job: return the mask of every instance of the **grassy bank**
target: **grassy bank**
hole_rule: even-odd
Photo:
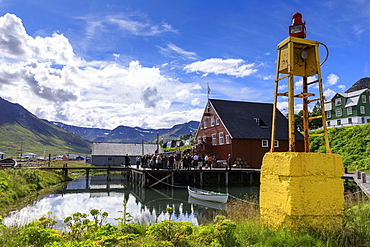
[[[49,187],[55,185],[59,184],[62,182],[70,179],[61,175],[59,175],[53,172],[42,171],[34,169],[9,169],[5,170],[0,170],[0,215],[1,215],[17,206],[21,198],[24,198],[32,193]]]
[[[55,222],[52,215],[48,214],[33,222],[19,228],[11,228],[0,224],[0,246],[149,246],[200,246],[291,246],[370,246],[370,202],[358,197],[347,198],[346,207],[343,219],[343,228],[339,230],[328,230],[304,228],[294,232],[284,229],[275,230],[261,224],[257,202],[251,203],[240,201],[231,202],[223,215],[217,216],[212,224],[197,227],[188,222],[176,222],[168,220],[150,225],[139,224],[134,222],[123,205],[122,218],[117,219],[117,225],[106,223],[107,213],[95,209],[91,210],[89,215],[77,212],[63,220],[69,231],[60,231],[53,229]],[[167,213],[169,220],[172,213],[172,208],[167,208]]]
[[[370,171],[370,123],[348,127],[337,127],[328,129],[328,133],[331,150],[334,153],[342,155],[344,166],[351,170],[356,170],[358,169],[366,171]],[[310,137],[310,146],[311,152],[325,153],[325,145],[324,141],[322,137]],[[312,134],[318,134],[323,133],[323,130],[318,130],[310,132]]]

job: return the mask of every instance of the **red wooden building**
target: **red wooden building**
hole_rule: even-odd
[[[271,128],[272,120],[273,104],[209,99],[203,114],[195,139],[194,151],[200,155],[216,155],[217,160],[226,160],[228,155],[231,154],[234,163],[238,160],[244,160],[250,168],[261,168],[263,155],[270,150]],[[275,152],[281,152],[288,151],[288,122],[285,116],[279,111],[277,111],[276,122],[276,131]],[[303,136],[296,130],[296,152],[304,151]]]

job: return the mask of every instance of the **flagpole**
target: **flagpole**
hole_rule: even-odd
[[[207,83],[207,100],[209,100],[210,90],[210,88],[208,82]]]

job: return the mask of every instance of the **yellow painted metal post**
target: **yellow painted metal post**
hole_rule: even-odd
[[[303,96],[304,94],[303,101],[303,120],[304,138],[304,148],[305,152],[310,152],[309,135],[309,125],[308,120],[309,116],[308,109],[308,94],[307,96],[308,90],[307,77],[303,77]]]
[[[274,152],[274,149],[275,145],[273,145],[275,141],[276,124],[276,120],[277,102],[278,89],[279,73],[279,69],[281,56],[280,54],[280,50],[279,48],[278,53],[276,68],[276,75],[274,89],[274,96],[273,111],[272,122],[271,141],[271,145],[270,152]]]
[[[294,47],[292,42],[289,42],[288,45],[289,54],[288,75],[289,73],[288,80],[288,121],[289,141],[289,151],[294,153],[295,149],[295,137],[294,132],[295,134],[294,115],[294,74],[293,76],[294,70]]]
[[[325,98],[323,92],[323,90],[321,72],[320,68],[319,67],[318,74],[319,86],[320,102],[322,118],[322,122],[324,134],[325,143],[326,149],[326,153],[331,153],[329,142],[327,127],[324,102],[325,100]],[[315,47],[316,58],[316,62],[320,67],[320,63],[318,46]]]

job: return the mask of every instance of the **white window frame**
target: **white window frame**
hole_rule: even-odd
[[[336,98],[335,101],[335,106],[340,106],[342,103],[342,99],[340,98]]]
[[[362,95],[362,103],[366,103],[366,95]]]
[[[206,143],[206,136],[203,136],[202,139],[203,142]]]
[[[348,107],[347,110],[347,115],[352,115],[353,114],[352,107]]]
[[[206,129],[207,127],[208,121],[207,120],[209,119],[205,118],[203,122],[203,128]]]
[[[327,111],[326,114],[326,118],[331,118],[331,111]]]
[[[230,144],[230,136],[228,135],[226,135],[226,144]]]
[[[222,145],[224,144],[224,134],[225,133],[221,132],[219,134],[219,144]]]
[[[216,145],[217,143],[217,135],[216,134],[212,134],[212,145]]]
[[[215,124],[215,117],[213,116],[210,117],[211,126],[212,128]]]
[[[341,117],[342,115],[342,110],[343,109],[339,108],[335,110],[336,114],[336,117]]]
[[[220,119],[218,118],[216,118],[216,125],[219,125],[220,123]]]
[[[202,138],[200,137],[199,136],[197,142],[198,140],[198,144],[201,144],[202,142]]]
[[[279,140],[275,140],[274,143],[274,147],[279,147]]]
[[[262,147],[269,147],[268,142],[268,140],[262,140]]]
[[[365,106],[360,106],[360,114],[365,114]]]

